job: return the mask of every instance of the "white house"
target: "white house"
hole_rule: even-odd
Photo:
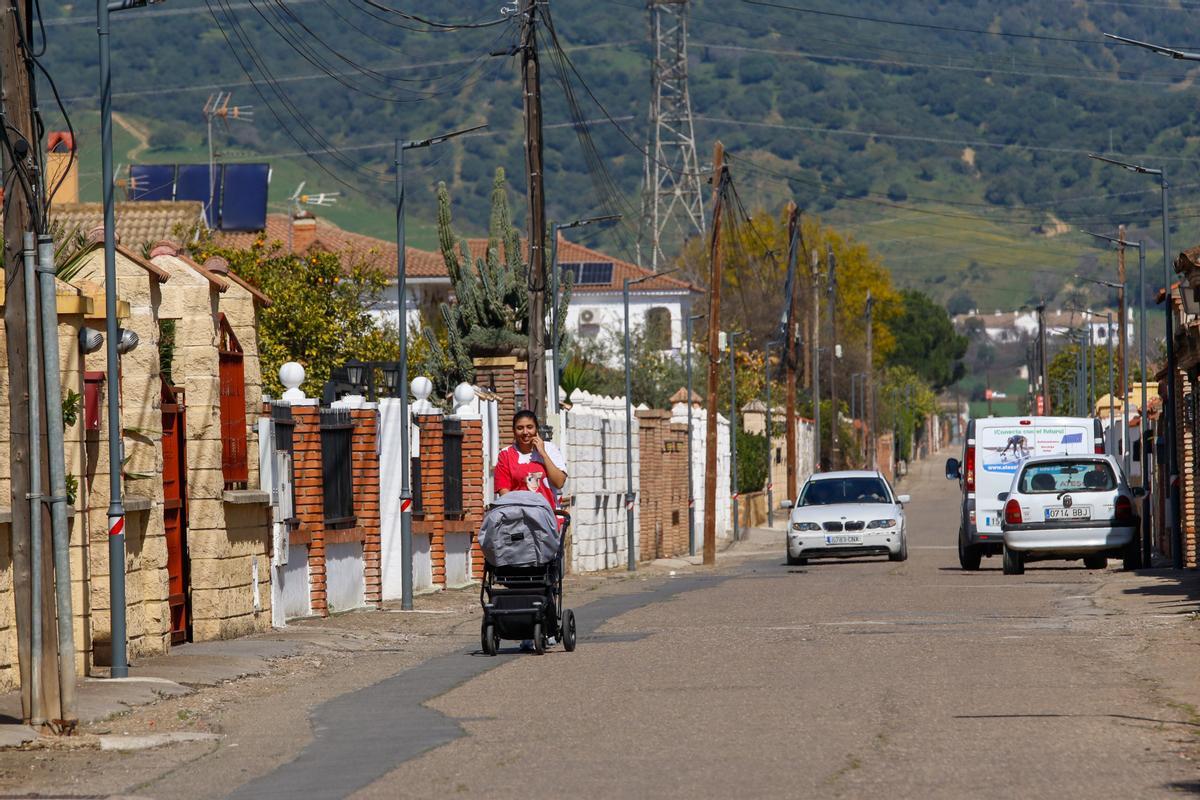
[[[662,332],[661,350],[677,351],[684,347],[685,316],[691,313],[693,301],[703,295],[700,288],[671,276],[661,275],[593,249],[566,240],[560,236],[558,250],[559,269],[572,274],[574,289],[566,320],[567,331],[578,340],[595,339],[606,334],[619,335],[623,329],[623,284],[626,279],[641,281],[630,287],[630,320],[633,328],[651,327]],[[397,318],[397,248],[395,242],[346,231],[306,210],[295,214],[269,214],[265,231],[241,233],[220,232],[216,235],[225,246],[247,248],[260,239],[270,245],[277,243],[284,251],[302,254],[312,251],[338,252],[351,263],[368,263],[379,267],[392,278],[371,311],[380,318],[394,324]],[[407,247],[405,261],[406,283],[406,318],[409,329],[431,323],[439,304],[452,298],[452,287],[441,253]],[[485,256],[487,238],[467,240],[473,259]]]
[[[1027,310],[1011,312],[996,311],[990,314],[976,311],[956,316],[953,321],[957,330],[964,331],[971,319],[979,320],[988,339],[997,343],[1013,343],[1036,337],[1038,333],[1038,316],[1036,310]],[[1057,309],[1045,311],[1045,316],[1048,336],[1063,336],[1069,331],[1078,331],[1090,324],[1094,344],[1098,346],[1105,346],[1111,337],[1115,344],[1120,335],[1119,311],[1106,309],[1092,310],[1090,315],[1085,311]],[[1132,345],[1135,335],[1134,314],[1132,306],[1127,307],[1126,338],[1128,344]],[[1113,314],[1111,327],[1105,315],[1109,313]]]

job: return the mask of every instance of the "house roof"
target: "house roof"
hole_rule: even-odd
[[[580,294],[618,292],[623,291],[623,281],[627,278],[631,280],[653,276],[639,284],[634,291],[696,292],[701,293],[703,289],[686,281],[666,275],[654,276],[653,271],[593,249],[567,240],[560,237],[558,247],[557,258],[560,265],[575,263],[611,263],[613,267],[610,278],[606,283],[590,284],[575,283],[573,293]],[[485,257],[488,242],[486,238],[468,239],[468,246],[474,259]],[[441,263],[441,254],[428,254]],[[528,246],[527,240],[521,239],[522,250]],[[441,274],[446,274],[442,264]]]
[[[186,201],[128,201],[115,203],[116,233],[121,244],[135,251],[145,244],[153,244],[163,239],[180,239],[180,232],[189,232],[201,223],[203,206],[200,202]],[[103,225],[103,205],[99,203],[54,203],[50,213],[51,223],[61,225],[67,233],[77,232],[86,236],[93,230]]]
[[[347,231],[322,218],[316,218],[316,233],[314,242],[307,249],[349,255],[353,260],[377,267],[389,276],[396,276],[397,247],[393,241]],[[560,237],[558,252],[559,264],[592,262],[611,263],[613,267],[610,280],[600,284],[576,284],[573,291],[578,294],[616,292],[622,291],[624,278],[636,279],[653,275],[652,271]],[[252,246],[262,237],[268,242],[279,242],[286,247],[292,222],[289,214],[269,214],[265,230],[261,232],[214,232],[214,242],[223,247],[246,249]],[[406,247],[406,273],[408,277],[443,279],[448,280],[449,276],[441,253]],[[637,291],[702,292],[701,287],[670,276],[656,276],[638,284]],[[485,257],[488,242],[486,238],[467,239],[472,258]],[[520,246],[525,249],[529,244],[523,239]]]
[[[389,276],[396,276],[397,248],[395,242],[345,230],[319,216],[316,220],[316,236],[314,241],[305,251],[319,251],[346,255],[354,262],[376,267]],[[214,242],[220,246],[236,249],[249,249],[261,236],[269,243],[279,242],[286,249],[292,222],[290,214],[268,214],[265,230],[260,232],[214,232]],[[406,252],[406,273],[413,277],[448,277],[440,255],[407,247]]]

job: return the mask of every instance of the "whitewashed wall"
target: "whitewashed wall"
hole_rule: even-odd
[[[577,391],[571,395],[572,409],[564,414],[564,435],[560,446],[567,460],[569,477],[567,487],[572,499],[572,570],[580,572],[601,570],[625,565],[627,561],[627,513],[633,514],[635,532],[639,531],[637,503],[631,512],[625,510],[626,474],[626,428],[624,399],[597,396]],[[638,452],[639,441],[636,417],[632,436],[633,458],[633,485],[635,493],[641,488]]]
[[[400,411],[400,398],[384,398],[379,401],[380,483],[381,575],[382,596],[385,601],[401,598],[403,589],[403,573],[401,557],[401,524],[400,503],[401,471],[400,467],[401,437],[405,432]],[[416,429],[413,425],[409,430],[413,447],[411,455],[418,454],[419,441],[416,436]],[[416,582],[421,583],[421,577],[418,573]],[[431,573],[427,582],[432,583]],[[416,566],[413,572],[419,572]]]
[[[729,420],[719,413],[717,419],[717,484],[716,507],[716,534],[719,539],[729,538],[732,533],[732,505],[730,493],[730,431]],[[693,408],[692,456],[693,460],[693,495],[696,499],[696,515],[697,535],[698,539],[703,529],[706,510],[704,492],[707,431],[707,411],[703,408]],[[687,406],[684,402],[673,405],[671,421],[687,424]]]

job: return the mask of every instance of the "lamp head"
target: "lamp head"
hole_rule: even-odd
[[[105,338],[101,332],[89,327],[82,327],[79,332],[78,337],[81,350],[84,354],[89,354],[98,351],[102,346]]]
[[[116,348],[118,353],[122,355],[129,353],[137,347],[139,343],[139,337],[137,333],[131,330],[122,328],[118,328],[118,339]]]

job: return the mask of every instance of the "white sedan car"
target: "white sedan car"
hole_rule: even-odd
[[[1115,458],[1109,455],[1053,455],[1027,459],[1015,475],[1009,491],[997,497],[1005,504],[1002,527],[1004,540],[1003,567],[1004,574],[1022,574],[1027,561],[1051,559],[1064,560],[1082,559],[1088,569],[1103,569],[1109,557],[1122,558],[1126,569],[1140,568],[1139,520],[1135,509],[1140,490],[1130,490]]]
[[[878,471],[838,471],[814,474],[805,484],[795,505],[786,500],[783,506],[792,508],[787,536],[787,562],[791,565],[803,565],[811,558],[841,558],[869,555],[886,555],[891,561],[906,561],[907,546],[903,505],[911,499],[906,495],[896,496],[885,478]]]

